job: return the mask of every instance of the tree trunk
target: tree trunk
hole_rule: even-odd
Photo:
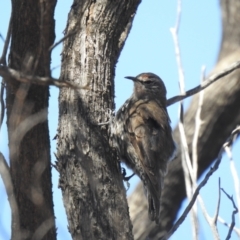
[[[240,95],[240,69],[215,83],[205,91],[203,109],[202,107],[201,118],[204,122],[201,128],[198,144],[199,176],[204,172],[216,158],[222,145],[235,127],[240,121],[240,113],[239,109]],[[165,179],[164,189],[162,199],[162,209],[160,226],[158,226],[148,220],[146,200],[140,183],[134,192],[129,198],[130,215],[133,222],[133,231],[135,239],[144,239],[148,236],[152,239],[158,239],[166,233],[172,226],[182,202],[186,196],[185,185],[181,163],[181,153],[179,149],[177,159],[169,164],[168,173]],[[240,22],[240,2],[237,0],[231,1],[221,0],[223,33],[221,47],[217,64],[212,73],[219,72],[232,63],[240,59],[240,30],[239,26]],[[198,94],[193,99],[191,104],[184,117],[184,122],[186,134],[191,156],[191,147],[195,125],[195,116],[198,105]],[[178,127],[174,131],[174,138],[180,147],[180,143]]]
[[[70,81],[79,86],[76,90],[65,88],[61,90],[59,100],[59,117],[57,166],[60,173],[60,186],[62,190],[64,205],[66,210],[69,226],[69,230],[73,239],[128,239],[133,239],[131,225],[126,197],[116,153],[109,142],[109,136],[108,125],[98,126],[98,123],[105,122],[110,119],[109,110],[114,110],[114,82],[115,66],[121,50],[131,27],[134,15],[140,0],[93,1],[83,0],[76,0],[71,8],[66,29],[66,34],[74,32],[74,35],[69,36],[65,42],[62,57],[61,79]]]
[[[56,235],[52,195],[52,191],[50,157],[50,145],[47,115],[49,92],[49,88],[36,85],[22,84],[13,79],[6,79],[7,87],[6,101],[7,107],[7,121],[9,142],[10,158],[10,171],[14,189],[14,193],[18,207],[17,211],[12,211],[12,234],[11,239],[56,239]],[[53,19],[56,0],[30,1],[12,0],[12,36],[9,61],[9,67],[34,75],[45,76],[50,76],[50,56],[49,47],[53,44],[55,36],[54,31],[55,24]]]

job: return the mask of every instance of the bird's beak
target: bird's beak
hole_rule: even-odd
[[[136,82],[139,80],[135,77],[127,76],[124,78],[129,79],[133,81]]]

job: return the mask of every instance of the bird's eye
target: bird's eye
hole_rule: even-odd
[[[152,83],[152,81],[146,81],[143,83],[148,84]]]

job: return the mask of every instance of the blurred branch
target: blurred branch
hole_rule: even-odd
[[[220,150],[218,154],[218,156],[214,164],[207,173],[204,178],[199,185],[195,191],[193,195],[192,199],[186,208],[181,216],[176,222],[171,229],[166,235],[161,238],[161,240],[166,240],[172,236],[172,235],[182,223],[185,219],[187,215],[191,209],[195,202],[200,190],[208,181],[210,177],[218,168],[221,161],[222,155],[224,151],[225,146],[229,146],[232,144],[234,137],[235,139],[236,134],[239,134],[240,130],[240,126],[237,126],[232,132],[230,136],[226,142],[223,145]],[[235,215],[235,210],[234,213]]]
[[[220,177],[219,179],[219,193],[217,207],[216,212],[213,218],[209,216],[208,212],[207,211],[203,201],[200,195],[198,196],[198,200],[204,216],[212,231],[214,239],[216,240],[220,240],[220,238],[217,227],[215,219],[216,219],[219,213],[219,209],[221,196],[220,191]]]
[[[193,95],[197,93],[206,88],[216,81],[231,73],[235,70],[239,68],[240,68],[240,61],[237,61],[231,64],[231,65],[221,72],[213,75],[208,78],[200,85],[194,88],[189,90],[184,94],[179,95],[171,98],[167,100],[167,106],[169,106],[175,103]]]
[[[181,102],[180,100],[179,111],[179,122],[178,126],[180,134],[181,144],[181,151],[182,155],[181,159],[184,176],[187,197],[189,201],[191,200],[194,188],[193,189],[193,184],[196,185],[193,181],[193,175],[191,160],[189,155],[189,151],[183,122],[184,109],[182,100]],[[170,28],[172,35],[174,43],[175,55],[177,63],[178,73],[179,77],[178,81],[181,95],[185,95],[185,91],[184,74],[182,63],[179,42],[178,37],[178,33],[180,25],[181,17],[181,7],[182,3],[181,0],[177,0],[177,17],[176,24],[174,28]],[[198,226],[197,209],[195,204],[191,210],[191,219],[192,225],[191,223],[193,234],[193,239],[196,240],[198,239]]]
[[[44,46],[46,43],[45,37],[43,36],[47,35],[46,30],[46,29],[44,26],[44,16],[47,12],[47,8],[49,7],[49,4],[46,4],[42,1],[40,1],[39,10],[40,8],[40,16],[39,18],[40,22],[39,27],[39,31],[40,35],[38,40],[39,42],[38,47],[39,45],[37,52],[36,51],[36,55],[34,58],[35,60],[31,70],[31,72],[34,76],[36,71],[36,70],[39,64],[39,61],[42,54],[44,54]],[[46,68],[45,71],[46,73]]]
[[[232,216],[232,220],[231,225],[230,225],[228,234],[226,238],[226,240],[230,239],[231,238],[231,234],[235,225],[235,214],[239,213],[238,212],[238,208],[237,208],[233,199],[233,196],[231,196],[227,193],[226,192],[222,187],[221,189],[225,194],[231,201],[233,205],[234,211],[233,209]]]
[[[33,235],[32,239],[44,239],[44,237],[49,230],[53,227],[54,227],[54,217],[49,217],[51,218],[46,219],[36,230]]]
[[[20,235],[19,216],[19,213],[17,204],[14,193],[14,190],[10,173],[10,169],[9,168],[6,160],[1,152],[0,153],[0,174],[2,178],[6,191],[8,198],[11,210],[12,216],[12,222],[19,231],[19,237]]]
[[[192,142],[192,164],[191,168],[192,172],[191,176],[192,184],[192,190],[191,188],[192,193],[196,190],[197,186],[198,163],[198,142],[201,126],[203,122],[201,119],[201,113],[203,104],[204,96],[204,90],[200,92],[198,101],[198,105],[195,117],[195,129]],[[199,225],[197,217],[197,204],[194,204],[193,207],[193,213],[196,220],[194,220],[198,223],[197,227]],[[201,76],[201,84],[204,80],[205,76],[205,67],[202,67]],[[194,234],[198,234],[198,229],[195,229],[196,233]],[[204,208],[205,210],[204,205],[202,200],[202,204],[203,205],[202,209]],[[201,198],[199,195],[199,199],[201,202]],[[207,214],[207,211],[204,212]]]
[[[3,122],[5,110],[5,103],[3,98],[4,94],[5,86],[5,82],[3,78],[2,79],[0,90],[0,103],[1,107],[0,116],[0,129],[1,131],[1,127]]]
[[[11,155],[15,155],[18,154],[19,148],[20,145],[23,138],[28,131],[38,124],[47,120],[47,116],[48,112],[46,108],[45,108],[36,113],[31,115],[25,119],[18,125],[17,126],[13,131],[9,131],[11,132],[11,135],[9,143],[9,147],[11,151]],[[17,125],[14,123],[13,123],[13,124]]]

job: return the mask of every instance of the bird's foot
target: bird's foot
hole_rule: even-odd
[[[98,126],[109,125],[107,124],[112,124],[112,123],[114,120],[115,111],[111,109],[108,108],[107,111],[107,113],[106,113],[109,118],[109,121],[105,122],[97,123]]]

